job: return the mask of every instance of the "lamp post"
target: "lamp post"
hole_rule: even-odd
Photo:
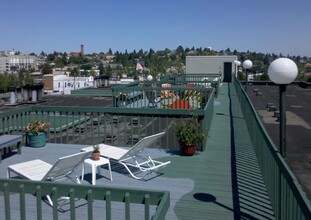
[[[248,77],[248,74],[247,69],[250,69],[251,68],[253,64],[251,60],[245,60],[243,63],[243,67],[245,70],[246,76],[245,91],[247,94]]]
[[[152,81],[153,79],[152,75],[148,75],[147,78],[148,81]]]
[[[235,67],[235,77],[237,78],[238,69],[241,64],[241,62],[237,60],[234,61]]]
[[[286,85],[289,84],[294,81],[297,76],[298,70],[297,65],[291,60],[287,58],[278,58],[271,63],[268,69],[268,73],[270,80],[277,84],[279,84],[279,98],[280,118],[280,122],[279,127],[280,125],[279,134],[279,143],[280,153],[285,159],[286,155],[286,118],[285,101],[284,96],[285,98]]]

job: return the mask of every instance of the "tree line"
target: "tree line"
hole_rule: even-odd
[[[311,70],[304,66],[305,64],[311,61],[310,57],[302,56],[285,56],[282,54],[250,52],[251,51],[239,52],[236,50],[231,51],[230,48],[224,50],[216,51],[209,48],[191,48],[179,46],[173,50],[166,48],[163,50],[156,51],[150,48],[149,51],[137,50],[139,51],[133,50],[131,53],[126,50],[124,52],[116,51],[113,54],[111,47],[107,53],[102,52],[98,54],[94,53],[90,54],[86,57],[71,57],[68,59],[64,59],[68,54],[56,52],[52,54],[47,55],[48,59],[48,62],[53,62],[61,66],[70,65],[80,65],[80,69],[85,69],[85,65],[88,64],[100,70],[100,74],[104,74],[111,75],[111,73],[115,73],[119,75],[125,74],[133,76],[138,74],[135,68],[138,62],[144,67],[143,74],[157,75],[158,73],[165,74],[176,74],[185,72],[185,68],[186,56],[204,56],[227,55],[236,55],[241,62],[249,58],[253,62],[253,66],[250,71],[254,73],[266,73],[271,62],[280,57],[286,57],[292,59],[297,64],[299,72],[298,79],[301,80],[305,80],[303,74]],[[102,55],[109,54],[114,55],[112,62],[107,63],[103,62]]]
[[[228,55],[236,55],[241,62],[249,58],[253,62],[253,66],[249,71],[255,73],[263,73],[263,75],[257,77],[256,80],[268,80],[267,71],[269,66],[272,61],[280,57],[286,57],[282,54],[250,52],[251,51],[241,52],[228,48],[224,50],[216,51],[210,48],[199,48],[178,46],[175,50],[171,50],[167,48],[163,50],[156,51],[150,48],[147,52],[142,49],[129,52],[126,49],[124,52],[118,51],[113,52],[111,48],[106,52],[88,54],[84,57],[78,56],[70,56],[66,53],[54,51],[53,53],[47,54],[42,51],[39,55],[46,58],[46,62],[40,67],[40,71],[44,74],[49,74],[53,72],[53,68],[62,68],[67,67],[67,71],[69,71],[71,76],[84,76],[95,75],[94,69],[98,69],[100,75],[110,75],[114,74],[120,77],[124,74],[132,77],[137,78],[139,74],[156,76],[159,74],[181,74],[185,73],[185,68],[186,56],[205,56]],[[7,90],[13,84],[24,85],[32,80],[28,71],[21,69],[15,79],[11,79],[15,76],[5,73],[0,75],[0,89]],[[311,81],[311,77],[304,74],[311,71],[311,67],[304,64],[311,62],[310,57],[292,56],[285,56],[293,60],[298,65],[298,80]],[[141,72],[136,71],[136,64],[139,62],[144,68]],[[113,55],[113,59],[108,59],[106,55]],[[26,80],[18,80],[26,74]],[[240,73],[238,78],[243,79],[244,75]],[[11,77],[10,80],[6,78]]]

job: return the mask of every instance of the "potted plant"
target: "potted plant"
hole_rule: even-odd
[[[51,122],[45,122],[42,120],[36,120],[29,122],[26,126],[24,130],[26,133],[27,142],[29,146],[39,148],[37,147],[42,147],[46,145],[47,135],[48,130],[51,124],[49,123]]]
[[[92,155],[92,159],[95,160],[99,160],[100,158],[100,146],[98,145],[94,145],[93,148]]]
[[[205,135],[202,131],[201,125],[198,121],[197,117],[192,117],[192,118],[175,125],[175,130],[177,138],[181,148],[181,154],[185,156],[191,156],[195,154],[197,148],[201,147],[202,144],[205,137]]]

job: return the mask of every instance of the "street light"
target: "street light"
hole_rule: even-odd
[[[234,61],[235,67],[235,77],[237,78],[238,69],[241,64],[241,62],[237,60]]]
[[[247,94],[247,88],[248,80],[248,76],[247,69],[250,69],[251,68],[253,64],[251,60],[245,60],[243,63],[243,67],[245,70],[246,76],[245,91]]]
[[[148,81],[152,81],[153,80],[153,76],[152,75],[148,75],[147,78]]]
[[[286,119],[285,100],[284,98],[286,89],[286,85],[289,84],[295,80],[297,76],[298,70],[297,65],[291,60],[287,58],[278,58],[271,63],[268,69],[268,73],[270,80],[277,84],[279,84],[279,97],[280,119],[280,126],[279,137],[280,153],[285,159],[286,155]]]

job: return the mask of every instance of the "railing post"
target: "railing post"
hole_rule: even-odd
[[[41,187],[39,184],[36,188],[36,196],[37,212],[37,220],[42,220],[42,205],[41,200],[42,198]]]
[[[127,193],[125,193],[125,218],[126,220],[130,220],[130,195],[127,191]]]
[[[75,208],[75,196],[74,189],[70,189],[69,193],[70,201],[70,214],[71,218],[69,219],[74,220],[76,219]]]
[[[92,190],[88,190],[87,194],[88,208],[88,220],[93,220],[93,204],[92,206],[93,201],[93,197],[92,192],[93,194]]]
[[[26,220],[26,216],[25,201],[25,189],[24,184],[21,184],[19,188],[20,188],[20,216],[21,220]]]
[[[5,212],[6,220],[10,220],[11,219],[10,212],[11,208],[10,210],[10,205],[9,190],[9,184],[7,183],[5,183],[3,187],[4,191],[4,198],[5,208]]]
[[[149,194],[146,194],[144,198],[145,208],[145,220],[149,220],[150,218],[150,200],[149,200],[150,198]]]
[[[105,197],[106,201],[106,218],[107,220],[111,220],[111,192],[109,191],[107,191],[105,196],[107,197]]]
[[[58,220],[58,205],[57,201],[58,197],[57,193],[57,189],[58,188],[54,187],[52,189],[52,194],[53,210],[53,220]]]

